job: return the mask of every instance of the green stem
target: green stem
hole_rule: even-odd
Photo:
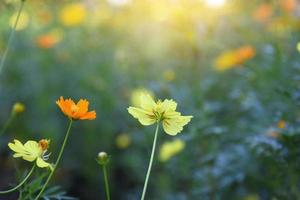
[[[106,199],[109,200],[110,200],[110,195],[109,188],[108,179],[106,165],[105,163],[103,166],[103,172],[105,184],[106,195]]]
[[[70,121],[65,137],[60,151],[58,157],[56,161],[53,169],[49,175],[46,181],[41,190],[35,199],[36,200],[38,200],[43,193],[52,177],[60,161],[66,145],[69,135],[73,120],[71,118]]]
[[[155,152],[156,145],[158,132],[159,128],[159,122],[157,122],[157,123],[154,139],[152,149],[152,151],[149,164],[148,169],[146,176],[145,182],[144,184],[143,191],[142,195],[141,200],[144,200],[147,188],[149,178],[151,171],[153,160]]]
[[[24,178],[22,182],[21,182],[16,186],[14,188],[4,191],[0,191],[0,194],[6,194],[14,191],[21,187],[28,179],[31,175],[33,172],[35,168],[35,163],[32,168],[25,178]]]
[[[8,41],[6,48],[3,55],[1,59],[0,66],[0,74],[1,74],[6,58],[10,47],[12,43],[13,39],[17,26],[18,22],[19,22],[20,16],[22,12],[25,2],[25,0],[21,0],[21,4],[19,9],[18,12],[16,20],[14,24],[14,26],[11,30]]]
[[[0,136],[4,134],[13,120],[15,116],[15,114],[11,114],[10,116],[1,130],[0,135]]]

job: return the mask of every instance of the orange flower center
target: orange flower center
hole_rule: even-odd
[[[38,142],[40,143],[38,143],[40,148],[44,151],[48,149],[50,141],[45,139],[43,139]]]

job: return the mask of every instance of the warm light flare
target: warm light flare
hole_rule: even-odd
[[[107,0],[109,4],[111,4],[113,6],[123,6],[128,4],[131,3],[131,0]]]
[[[225,0],[204,0],[205,4],[211,7],[220,7],[224,5],[225,4]]]

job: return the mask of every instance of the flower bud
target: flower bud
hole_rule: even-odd
[[[25,105],[19,102],[18,102],[14,104],[12,109],[12,113],[13,115],[21,113],[25,111]]]
[[[109,156],[108,155],[106,152],[100,152],[99,151],[97,160],[100,165],[106,165],[107,164],[109,160]]]

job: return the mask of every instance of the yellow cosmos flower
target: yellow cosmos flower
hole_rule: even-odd
[[[60,14],[60,19],[62,23],[66,26],[75,26],[79,25],[84,22],[87,13],[86,9],[84,5],[80,3],[75,3],[68,5],[63,8]]]
[[[168,142],[166,142],[161,146],[159,154],[159,160],[163,162],[165,162],[167,161],[174,156],[180,152],[185,148],[185,143],[184,141],[180,139],[176,139],[176,140]]]
[[[157,123],[162,122],[164,131],[170,135],[175,135],[183,130],[183,126],[189,123],[193,116],[181,116],[182,113],[176,112],[177,103],[175,101],[167,99],[163,101],[159,100],[156,103],[153,99],[149,94],[142,94],[140,97],[140,108],[136,107],[129,107],[127,111],[143,125],[148,126],[146,125],[151,125],[157,122]]]
[[[49,159],[49,153],[47,156],[46,154],[50,141],[48,140],[43,139],[38,142],[31,140],[27,141],[24,145],[18,140],[15,139],[13,143],[9,143],[8,145],[11,150],[15,152],[13,156],[13,157],[18,158],[20,157],[27,161],[31,162],[36,161],[36,165],[41,168],[45,168],[48,167],[52,170],[53,168],[51,164],[45,161]]]

